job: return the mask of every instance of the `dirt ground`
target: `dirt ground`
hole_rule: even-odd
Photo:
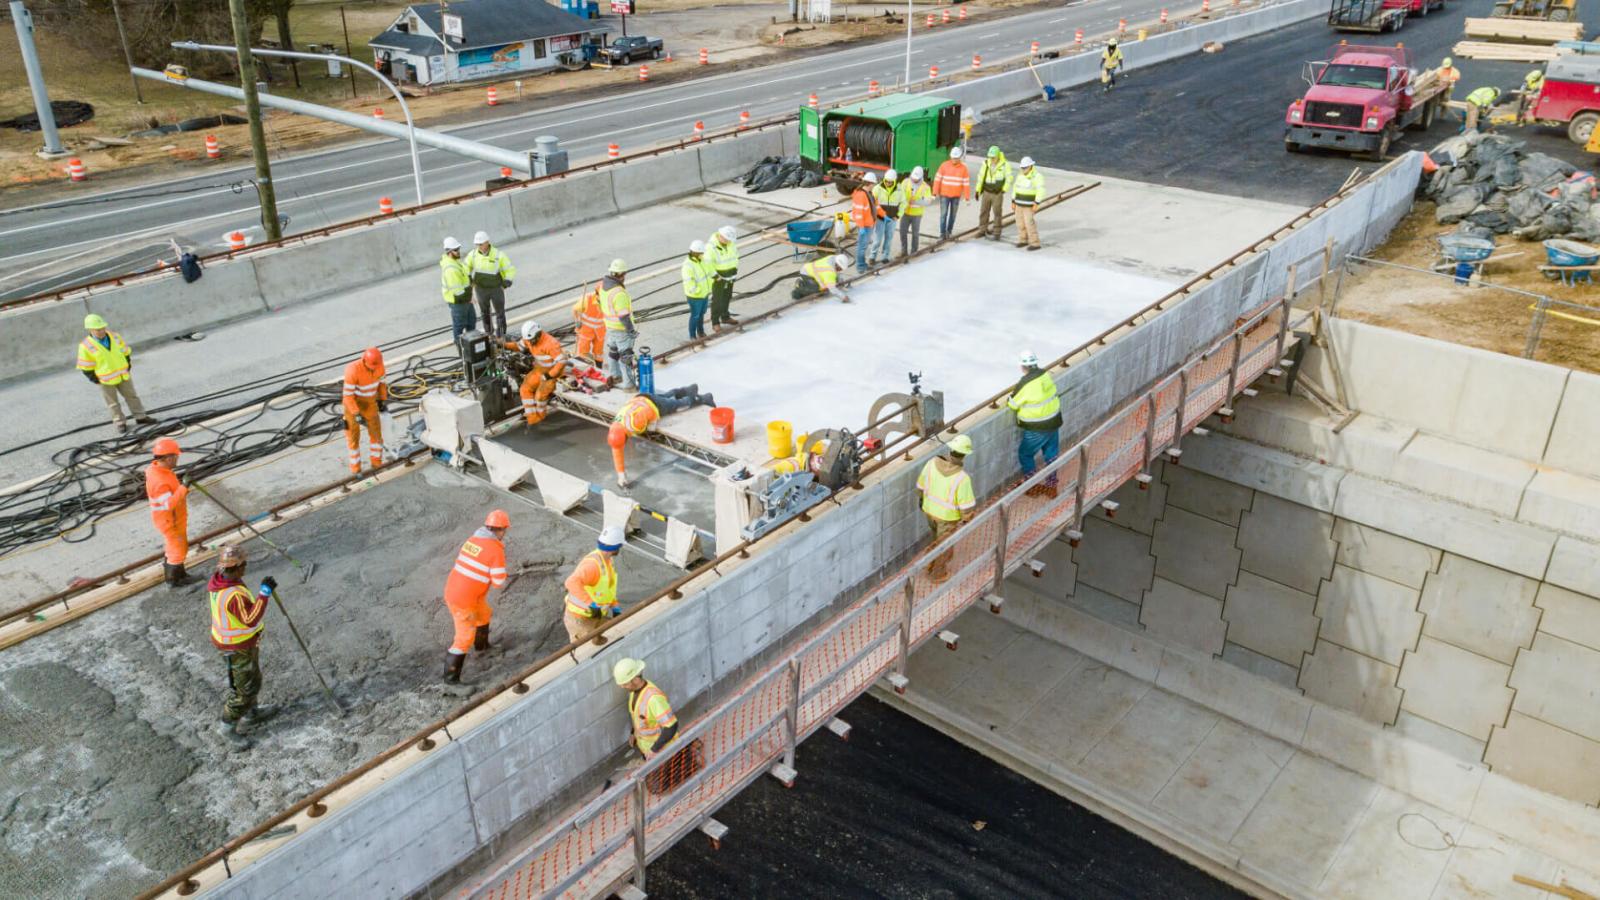
[[[1588,371],[1600,370],[1600,284],[1565,285],[1545,277],[1537,268],[1547,261],[1542,244],[1501,237],[1496,255],[1508,258],[1486,267],[1482,286],[1460,286],[1451,278],[1376,266],[1360,266],[1346,273],[1336,312],[1347,318],[1520,357],[1526,345],[1536,297],[1489,288],[1494,285],[1549,297],[1588,308],[1552,307],[1557,311],[1593,320],[1593,325],[1549,315],[1542,326],[1535,360]],[[1454,229],[1435,223],[1433,203],[1421,201],[1372,257],[1426,270],[1440,260],[1435,237]]]
[[[0,896],[38,898],[123,898],[151,885],[460,704],[438,685],[452,626],[440,596],[451,558],[490,507],[508,504],[503,496],[435,465],[273,531],[273,540],[317,567],[308,583],[253,541],[248,582],[270,573],[280,579],[280,596],[349,714],[340,719],[331,712],[277,609],[269,611],[262,645],[263,701],[283,709],[254,735],[255,748],[230,755],[212,730],[220,714],[226,674],[210,642],[203,584],[179,591],[156,588],[0,653]],[[559,622],[560,580],[593,543],[593,535],[532,507],[512,505],[507,562],[532,566],[506,594],[494,599],[493,650],[467,659],[467,680],[491,684],[567,643]],[[642,600],[679,573],[665,565],[626,551],[620,562],[624,603]]]

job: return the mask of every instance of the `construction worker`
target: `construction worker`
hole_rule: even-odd
[[[228,683],[218,734],[236,750],[247,749],[252,745],[244,730],[245,723],[255,724],[269,719],[278,712],[277,707],[258,705],[257,700],[262,684],[259,656],[259,641],[267,608],[277,586],[276,580],[271,575],[262,579],[254,596],[243,582],[248,561],[242,549],[234,543],[221,547],[216,568],[207,585],[212,643],[225,660]]]
[[[1476,131],[1489,123],[1491,110],[1499,99],[1501,91],[1495,86],[1484,86],[1470,92],[1465,99],[1467,109],[1462,131],[1467,134]]]
[[[643,677],[645,663],[639,659],[623,658],[613,666],[613,677],[616,684],[628,692],[628,708],[632,732],[631,744],[647,761],[665,750],[674,742],[679,729],[677,718],[665,693],[658,687]]]
[[[497,248],[493,247],[486,232],[478,231],[474,236],[475,249],[469,253],[465,260],[477,298],[485,330],[502,336],[507,330],[505,312],[505,289],[511,287],[516,274],[516,269],[507,256]]]
[[[457,339],[462,333],[473,330],[476,326],[476,312],[473,304],[471,272],[461,256],[461,245],[455,238],[446,236],[443,241],[443,254],[440,260],[442,295],[450,311],[452,340]]]
[[[868,254],[871,250],[881,212],[874,191],[878,180],[874,173],[867,172],[852,193],[851,219],[857,230],[855,261],[858,273],[865,273],[869,268]]]
[[[599,302],[601,285],[597,283],[593,290],[585,292],[572,307],[573,319],[576,330],[576,342],[574,348],[574,356],[584,358],[597,367],[604,367],[604,348],[606,332],[605,322]]]
[[[164,581],[171,587],[179,587],[192,583],[193,579],[186,573],[185,565],[188,549],[187,526],[187,501],[188,487],[183,484],[175,471],[181,450],[175,440],[163,437],[155,442],[152,449],[153,461],[145,470],[146,491],[153,525],[163,538],[164,548]]]
[[[618,485],[623,489],[629,486],[625,465],[625,448],[627,440],[658,428],[661,416],[698,405],[715,406],[713,395],[699,393],[697,383],[662,393],[649,394],[637,393],[620,407],[608,429],[608,444],[611,448]]]
[[[971,180],[969,171],[963,159],[964,152],[960,146],[951,149],[949,159],[941,163],[933,181],[933,193],[940,199],[939,240],[947,240],[953,232],[960,203],[971,195]]]
[[[634,361],[637,332],[633,318],[631,300],[625,286],[627,267],[621,258],[613,259],[601,284],[598,300],[605,328],[606,374],[611,385],[621,384],[625,389],[632,390],[637,386]]]
[[[1100,63],[1100,79],[1102,84],[1103,92],[1109,91],[1114,85],[1115,75],[1123,66],[1123,55],[1117,39],[1114,37],[1109,39],[1103,51]]]
[[[1031,476],[1038,470],[1034,458],[1042,453],[1046,465],[1055,460],[1059,452],[1059,430],[1063,425],[1056,385],[1049,373],[1041,368],[1036,355],[1031,351],[1024,351],[1019,360],[1022,373],[1007,402],[1022,432],[1018,452],[1019,462],[1025,478]],[[1048,480],[1028,490],[1029,495],[1056,497],[1056,479],[1053,474]]]
[[[925,181],[923,168],[919,166],[913,168],[908,178],[901,186],[901,195],[903,202],[902,217],[898,226],[902,257],[919,250],[921,224],[927,208],[933,204],[933,193],[931,187]]]
[[[690,340],[705,337],[704,317],[717,279],[717,273],[713,263],[706,258],[706,243],[696,240],[691,242],[680,272],[683,290],[689,309],[688,335]]]
[[[900,215],[903,198],[897,171],[891,168],[885,171],[881,181],[873,188],[873,194],[880,211],[880,217],[875,227],[874,237],[868,248],[868,265],[887,263],[892,259],[893,238]]]
[[[1442,102],[1446,103],[1450,101],[1454,87],[1461,77],[1461,70],[1453,66],[1453,59],[1445,56],[1442,60],[1439,72],[1439,78],[1444,87]]]
[[[980,201],[979,226],[980,233],[994,240],[1000,240],[1003,232],[1003,199],[1010,190],[1013,174],[1010,164],[997,146],[990,146],[976,181],[974,190]],[[992,233],[989,226],[991,218],[994,223]]]
[[[736,240],[736,231],[732,225],[725,225],[716,231],[707,241],[707,256],[715,275],[711,297],[711,322],[714,332],[720,333],[724,326],[733,325],[737,318],[730,311],[734,282],[738,272],[739,252]]]
[[[1534,69],[1530,71],[1525,75],[1519,96],[1518,113],[1519,121],[1525,120],[1535,104],[1542,89],[1545,77],[1543,70]]]
[[[614,561],[626,539],[622,526],[612,525],[603,529],[598,537],[596,549],[585,555],[564,583],[566,594],[564,603],[563,624],[572,643],[585,643],[600,630],[608,619],[621,615],[621,608],[617,596],[617,575]]]
[[[88,314],[83,323],[88,335],[80,342],[77,355],[77,367],[91,383],[99,387],[104,401],[111,414],[113,425],[119,434],[127,433],[128,427],[118,397],[127,404],[129,412],[139,424],[152,424],[156,421],[147,414],[131,381],[131,349],[120,334],[109,331],[107,321],[98,314]]]
[[[941,543],[965,521],[970,520],[977,506],[971,478],[964,470],[964,461],[974,451],[970,436],[962,434],[951,440],[947,446],[948,456],[931,458],[919,474],[916,487],[922,494],[921,506],[931,529],[933,545]],[[952,546],[932,561],[927,570],[931,580],[940,584],[948,578],[948,564],[954,553]]]
[[[1018,228],[1017,246],[1033,251],[1041,249],[1040,241],[1035,220],[1035,208],[1045,195],[1043,177],[1030,156],[1024,156],[1019,163],[1019,169],[1012,182],[1012,208],[1015,215]]]
[[[791,293],[791,297],[796,300],[826,292],[844,302],[850,302],[850,297],[838,287],[839,278],[845,267],[849,266],[851,257],[842,253],[812,261],[803,266],[798,281]]]
[[[490,626],[493,610],[486,601],[491,588],[504,588],[508,582],[503,536],[511,524],[505,510],[495,509],[488,514],[483,525],[465,541],[448,576],[444,590],[444,600],[454,624],[454,639],[448,650],[444,682],[459,685],[466,656],[469,650],[484,651],[490,649]]]
[[[537,321],[527,321],[522,326],[520,340],[504,342],[505,349],[521,351],[531,356],[532,364],[519,389],[526,425],[536,425],[547,416],[549,397],[553,394],[566,367],[565,353],[559,341],[552,335],[542,330]]]
[[[361,423],[365,423],[368,435],[369,463],[374,470],[383,464],[382,430],[379,414],[387,411],[388,387],[383,380],[386,372],[381,351],[376,347],[368,347],[360,358],[348,364],[344,372],[342,406],[349,454],[348,461],[351,473],[357,474],[361,471],[360,454],[360,439]]]

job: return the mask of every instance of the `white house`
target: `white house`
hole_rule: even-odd
[[[377,67],[393,80],[429,85],[542,71],[557,67],[559,54],[576,53],[585,42],[599,43],[611,27],[572,15],[542,0],[454,0],[450,2],[418,4],[407,7],[384,32],[369,41]]]

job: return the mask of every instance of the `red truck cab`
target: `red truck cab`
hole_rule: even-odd
[[[1408,15],[1426,16],[1431,10],[1444,8],[1446,0],[1383,0],[1382,6],[1386,9],[1404,9],[1408,11]]]
[[[1290,105],[1285,115],[1285,146],[1292,153],[1306,146],[1332,148],[1372,154],[1381,158],[1400,129],[1419,122],[1424,129],[1432,123],[1442,85],[1432,86],[1424,97],[1411,90],[1414,77],[1408,51],[1403,47],[1345,45],[1336,45],[1327,62],[1308,62],[1305,78],[1309,86],[1304,96]]]
[[[1529,117],[1542,124],[1566,126],[1569,138],[1579,144],[1586,144],[1600,119],[1600,56],[1577,54],[1556,56],[1548,65],[1543,83],[1531,106]]]

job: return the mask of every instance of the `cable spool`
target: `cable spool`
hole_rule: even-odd
[[[893,140],[893,130],[887,123],[869,121],[847,120],[842,125],[844,146],[848,149],[853,160],[884,164],[890,162],[890,152]]]

